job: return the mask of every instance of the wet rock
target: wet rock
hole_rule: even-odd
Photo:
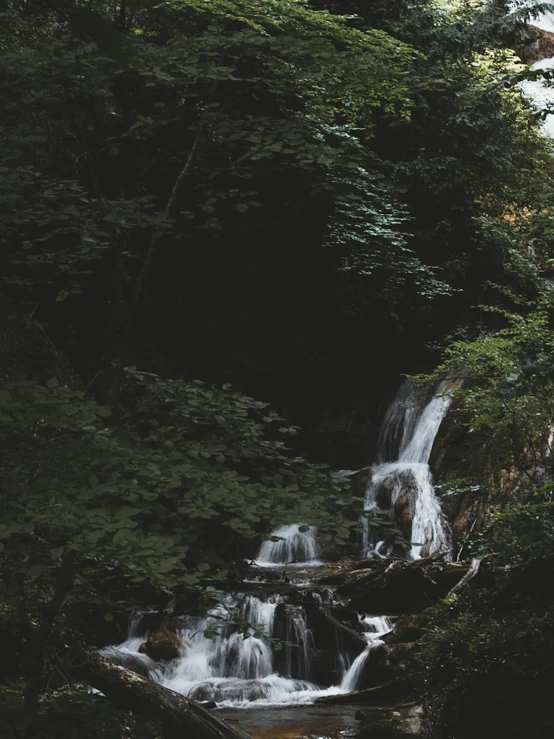
[[[393,631],[383,637],[384,642],[390,644],[415,642],[423,636],[425,630],[424,628],[425,618],[424,614],[418,613],[414,614],[407,614],[398,619],[396,623]]]
[[[326,646],[335,643],[339,651],[351,651],[357,653],[366,646],[366,641],[359,630],[359,621],[355,611],[342,606],[320,606],[308,610],[308,627],[313,631],[316,645]]]
[[[389,671],[399,674],[406,673],[412,668],[415,658],[415,652],[416,642],[405,642],[386,645],[384,647],[386,657],[386,661]]]
[[[113,647],[101,650],[102,656],[109,660],[110,663],[119,665],[135,673],[144,677],[149,677],[150,671],[156,667],[154,660],[144,653],[139,655],[126,652]]]
[[[358,689],[361,691],[378,687],[396,677],[396,671],[390,667],[387,654],[387,648],[385,644],[378,644],[371,649],[363,666],[363,669],[358,682]]]
[[[431,603],[446,595],[451,589],[467,573],[468,565],[440,563],[429,557],[429,561],[419,560],[412,563],[401,560],[384,563],[381,570],[375,568],[353,572],[339,588],[339,593],[351,598],[351,605],[357,612],[369,612],[387,614],[402,614],[422,611]]]
[[[217,705],[214,701],[210,701],[206,700],[207,701],[202,701],[198,702],[198,705],[202,706],[202,708],[209,710],[216,709]]]
[[[394,519],[407,540],[410,541],[412,537],[412,524],[415,513],[415,502],[417,498],[417,493],[410,488],[402,491],[397,497],[393,507],[394,511]]]
[[[410,674],[414,666],[416,643],[401,643],[397,644],[380,644],[372,647],[364,663],[358,682],[358,691],[362,692],[367,689],[376,688],[386,683],[402,678]]]
[[[152,659],[156,661],[169,661],[181,657],[183,652],[183,647],[176,633],[168,625],[164,625],[150,635],[147,640],[139,647],[139,652],[146,654]]]

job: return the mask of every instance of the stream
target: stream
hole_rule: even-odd
[[[332,737],[354,735],[356,707],[313,705],[318,698],[342,694],[379,684],[383,660],[375,659],[383,637],[394,629],[395,613],[356,613],[326,580],[338,563],[328,562],[316,529],[293,523],[277,527],[272,533],[275,540],[264,541],[241,583],[207,613],[187,618],[186,626],[178,632],[181,649],[181,658],[157,663],[139,649],[148,637],[145,614],[135,613],[130,620],[127,638],[123,643],[101,650],[105,656],[136,671],[181,694],[211,705],[254,737],[293,737],[309,735]],[[403,384],[384,418],[376,458],[369,476],[362,519],[364,533],[359,555],[377,559],[396,553],[394,541],[374,537],[368,524],[375,512],[387,512],[415,543],[405,556],[413,560],[448,548],[449,530],[433,488],[429,460],[434,441],[450,404],[447,382],[440,385],[431,396],[423,394],[408,381]]]
[[[316,704],[319,698],[346,693],[379,684],[384,661],[376,658],[385,636],[394,630],[396,613],[356,613],[328,580],[337,563],[328,562],[316,529],[297,523],[285,523],[271,532],[275,540],[264,541],[241,583],[208,613],[187,617],[186,626],[178,632],[182,656],[166,662],[156,662],[139,650],[149,635],[143,614],[133,614],[125,642],[102,650],[106,656],[179,693],[210,705],[220,714],[259,739],[292,739],[299,736],[354,737],[356,706]],[[450,406],[450,382],[443,382],[429,395],[417,390],[409,380],[401,386],[382,423],[375,460],[370,466],[361,521],[360,558],[405,557],[412,560],[448,550],[451,534],[434,489],[429,461],[436,437]],[[522,91],[539,110],[554,104],[554,91],[540,79],[521,83]],[[379,534],[380,528],[372,525],[372,517],[388,514],[411,544],[410,551],[400,551],[396,540]],[[531,23],[554,33],[554,4],[552,11]],[[537,61],[533,69],[554,69],[554,58]],[[554,115],[546,115],[545,132],[554,137]]]

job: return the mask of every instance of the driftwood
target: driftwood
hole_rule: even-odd
[[[218,718],[196,703],[173,691],[135,673],[119,665],[112,664],[97,653],[86,652],[83,657],[83,662],[75,671],[77,676],[102,693],[115,706],[132,711],[149,719],[161,721],[166,739],[251,739],[248,735],[223,720]]]
[[[480,570],[481,564],[484,558],[472,558],[469,568],[466,573],[458,583],[449,591],[448,595],[454,594],[466,586],[469,581],[470,581],[478,575]]]

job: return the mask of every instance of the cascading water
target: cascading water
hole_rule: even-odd
[[[367,628],[365,636],[368,643],[367,647],[354,661],[350,667],[345,673],[340,686],[345,692],[357,691],[364,669],[373,649],[378,646],[384,643],[380,638],[391,631],[393,627],[392,622],[386,616],[377,616],[375,617],[365,617],[363,621]]]
[[[288,564],[303,564],[307,562],[314,564],[318,563],[318,555],[317,532],[315,528],[311,527],[304,529],[302,524],[281,525],[272,532],[271,536],[279,539],[274,541],[270,540],[263,542],[255,563],[260,566],[280,566]]]
[[[329,670],[327,684],[323,686],[312,681],[313,634],[308,624],[308,614],[305,606],[289,601],[289,595],[271,595],[259,597],[251,594],[239,593],[225,597],[220,604],[203,617],[187,618],[186,627],[179,632],[182,656],[166,663],[155,662],[138,650],[149,634],[140,627],[140,620],[134,617],[130,621],[128,638],[123,644],[102,651],[106,656],[157,681],[168,688],[199,701],[212,701],[222,708],[309,704],[319,697],[343,693],[356,689],[367,662],[367,653],[391,627],[390,621],[383,617],[360,617],[360,631],[364,633],[369,647],[356,657],[341,647],[340,639],[332,646],[337,650],[333,665],[338,665],[340,675],[336,676],[333,667]],[[308,599],[316,609],[329,598],[328,590],[324,588]],[[306,596],[306,590],[294,589],[292,596],[293,601]],[[298,581],[296,586],[312,591],[313,585]],[[275,639],[281,648],[274,652],[272,648]],[[339,604],[339,600],[331,600],[330,605]]]
[[[225,596],[218,605],[205,615],[187,616],[186,626],[179,633],[182,655],[168,662],[156,662],[140,651],[149,634],[138,617],[131,619],[128,639],[120,645],[102,650],[106,656],[178,692],[197,700],[212,701],[219,707],[246,707],[307,704],[322,696],[345,693],[359,688],[367,672],[380,667],[371,659],[375,649],[383,645],[382,637],[394,627],[387,616],[358,615],[357,631],[366,640],[366,647],[360,654],[355,641],[342,636],[325,618],[326,609],[345,608],[330,587],[314,584],[312,579],[323,565],[316,529],[296,523],[280,526],[271,533],[274,539],[263,542],[240,591]],[[388,412],[381,431],[376,463],[366,497],[365,511],[385,508],[394,516],[401,505],[410,508],[411,533],[413,544],[411,557],[418,558],[423,547],[430,553],[446,547],[447,528],[432,486],[428,462],[436,435],[449,406],[448,383],[443,383],[435,396],[424,402],[417,398],[412,384],[405,382]],[[369,529],[366,533],[366,549],[387,550],[387,542],[370,542]]]
[[[284,645],[289,668],[286,675],[277,674],[274,669],[274,657],[270,644],[273,635],[276,610],[283,600],[280,596],[271,596],[264,600],[251,595],[238,596],[229,596],[205,617],[188,620],[187,627],[179,633],[183,654],[181,658],[167,663],[159,664],[137,651],[147,636],[131,636],[121,645],[104,650],[105,655],[134,669],[134,660],[144,661],[150,678],[177,692],[200,701],[215,701],[219,706],[228,707],[255,705],[277,705],[287,703],[312,703],[315,697],[345,692],[340,686],[322,688],[305,679],[290,676],[295,672],[307,677],[310,671],[309,658],[310,631],[307,627],[305,614],[300,607],[287,606],[287,632],[292,641]]]
[[[440,384],[435,395],[426,404],[418,397],[414,384],[407,380],[401,388],[386,414],[379,439],[376,464],[366,491],[364,508],[367,515],[380,510],[388,510],[391,518],[399,523],[405,534],[409,534],[412,544],[410,553],[411,559],[418,559],[423,551],[432,554],[448,547],[448,527],[433,489],[431,472],[428,464],[435,438],[451,403],[451,398],[448,391],[452,383],[445,381]],[[385,541],[372,540],[369,524],[364,523],[364,549],[367,554],[391,554],[391,545]]]

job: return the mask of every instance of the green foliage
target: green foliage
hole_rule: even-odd
[[[549,656],[554,646],[554,632],[549,614],[534,608],[503,614],[494,611],[490,597],[478,612],[467,612],[467,607],[457,603],[449,603],[431,614],[436,624],[427,634],[421,660],[425,675],[428,723],[431,736],[440,736],[444,731],[454,739],[478,738],[505,739],[519,736],[523,731],[534,737],[546,739],[550,731],[547,687],[549,670]]]
[[[298,430],[263,404],[218,383],[230,377],[258,397],[276,397],[297,416],[309,389],[321,409],[321,397],[361,366],[359,385],[348,389],[357,403],[367,383],[367,345],[389,344],[391,323],[418,347],[480,317],[498,331],[453,343],[435,377],[462,376],[456,413],[469,438],[463,489],[506,494],[514,504],[469,544],[496,564],[508,563],[505,595],[529,561],[549,562],[553,339],[549,307],[523,304],[510,314],[495,309],[478,315],[473,306],[487,299],[493,282],[535,298],[551,270],[553,200],[551,147],[517,85],[526,72],[509,48],[521,45],[525,8],[508,18],[505,2],[436,3],[420,0],[316,2],[317,11],[302,0],[172,0],[163,3],[54,0],[8,3],[1,19],[0,296],[44,325],[76,364],[90,395],[51,380],[46,387],[29,379],[3,383],[0,397],[0,541],[1,593],[19,642],[10,675],[30,671],[25,633],[52,632],[55,619],[68,605],[95,604],[111,623],[138,593],[188,589],[212,597],[227,579],[231,564],[251,554],[276,522],[304,521],[344,544],[360,506],[343,481],[289,451]],[[524,636],[550,638],[546,623],[524,604],[516,617],[499,610],[487,622],[483,603],[459,598],[437,613],[437,631],[428,652],[431,689],[440,697],[447,678],[466,696],[482,648],[490,676],[506,658],[505,629],[526,672]],[[60,707],[59,736],[69,735],[101,701],[73,693],[53,696],[41,708],[49,723]],[[140,731],[129,718],[106,723],[106,736]],[[398,360],[379,350],[378,378],[398,372]],[[39,643],[32,668],[39,672],[50,658]],[[377,517],[369,526],[407,543]],[[133,362],[176,378],[122,369]],[[182,377],[206,377],[210,383],[184,381]],[[105,372],[116,355],[115,373]]]
[[[189,238],[197,229],[220,230],[239,214],[250,220],[263,199],[268,169],[306,177],[314,193],[336,168],[356,170],[364,159],[351,126],[359,125],[363,136],[373,135],[376,119],[408,118],[410,107],[405,72],[414,54],[379,30],[365,33],[350,28],[345,19],[309,9],[304,3],[219,0],[210,4],[190,1],[165,3],[155,11],[143,6],[127,33],[115,32],[106,40],[105,27],[91,10],[76,7],[51,38],[44,28],[40,37],[23,48],[18,36],[8,45],[2,60],[4,122],[0,166],[4,174],[0,196],[0,216],[5,254],[17,272],[7,282],[18,287],[27,279],[35,292],[38,279],[54,283],[59,300],[80,290],[80,279],[100,260],[134,278],[152,234]],[[252,106],[251,100],[263,100],[263,106]]]
[[[496,515],[485,529],[473,536],[472,547],[475,553],[485,557],[481,579],[477,587],[453,595],[427,613],[429,626],[420,654],[431,736],[440,736],[445,729],[453,739],[464,739],[471,736],[496,738],[515,737],[524,730],[532,737],[548,737],[550,718],[547,695],[550,656],[554,645],[554,631],[550,614],[554,600],[551,575],[554,562],[554,506],[548,503],[513,507]]]
[[[111,739],[159,739],[162,732],[161,727],[154,722],[145,721],[126,712],[115,708],[103,697],[91,694],[88,688],[78,685],[69,685],[60,689],[51,691],[43,696],[37,716],[23,715],[22,686],[14,686],[7,688],[0,688],[0,710],[3,720],[3,736],[7,739],[72,739],[77,735],[87,739],[97,739],[102,736]],[[18,706],[21,716],[13,709]]]
[[[551,732],[545,685],[548,681],[550,655],[554,646],[554,634],[550,614],[554,601],[551,575],[554,564],[554,505],[552,501],[552,462],[551,458],[554,376],[554,333],[552,329],[551,292],[535,304],[507,295],[520,312],[488,308],[501,327],[473,338],[453,341],[445,351],[445,362],[435,371],[435,378],[450,376],[460,380],[454,391],[457,418],[469,436],[460,465],[466,467],[474,484],[457,485],[452,492],[472,492],[484,496],[495,512],[481,529],[472,533],[465,543],[466,551],[482,560],[482,572],[463,590],[449,597],[429,614],[430,625],[420,656],[424,676],[430,736],[441,736],[444,731],[454,739],[474,736],[503,739],[527,732],[529,736],[546,737]]]
[[[91,597],[87,579],[96,567],[116,569],[133,583],[147,581],[165,589],[178,584],[192,587],[211,579],[225,579],[230,559],[239,555],[243,541],[252,539],[251,551],[273,524],[287,520],[308,520],[343,538],[346,531],[339,511],[345,510],[346,481],[334,478],[325,467],[311,465],[289,453],[284,440],[297,431],[264,405],[227,388],[221,390],[199,382],[167,381],[129,369],[125,391],[125,411],[122,420],[110,419],[108,409],[84,397],[82,393],[59,385],[55,377],[44,387],[28,380],[4,385],[1,395],[0,438],[11,452],[2,462],[2,523],[0,529],[5,586],[10,596],[46,600],[54,579],[68,555],[78,561],[72,596]]]
[[[497,474],[513,468],[531,483],[540,483],[551,466],[551,433],[554,410],[552,399],[554,376],[554,333],[551,328],[551,304],[549,296],[536,305],[523,305],[523,314],[497,308],[483,308],[504,324],[503,328],[483,333],[475,339],[454,340],[445,350],[445,361],[434,372],[434,378],[449,376],[462,380],[454,390],[454,396],[462,403],[457,411],[458,419],[469,432],[475,474]]]

